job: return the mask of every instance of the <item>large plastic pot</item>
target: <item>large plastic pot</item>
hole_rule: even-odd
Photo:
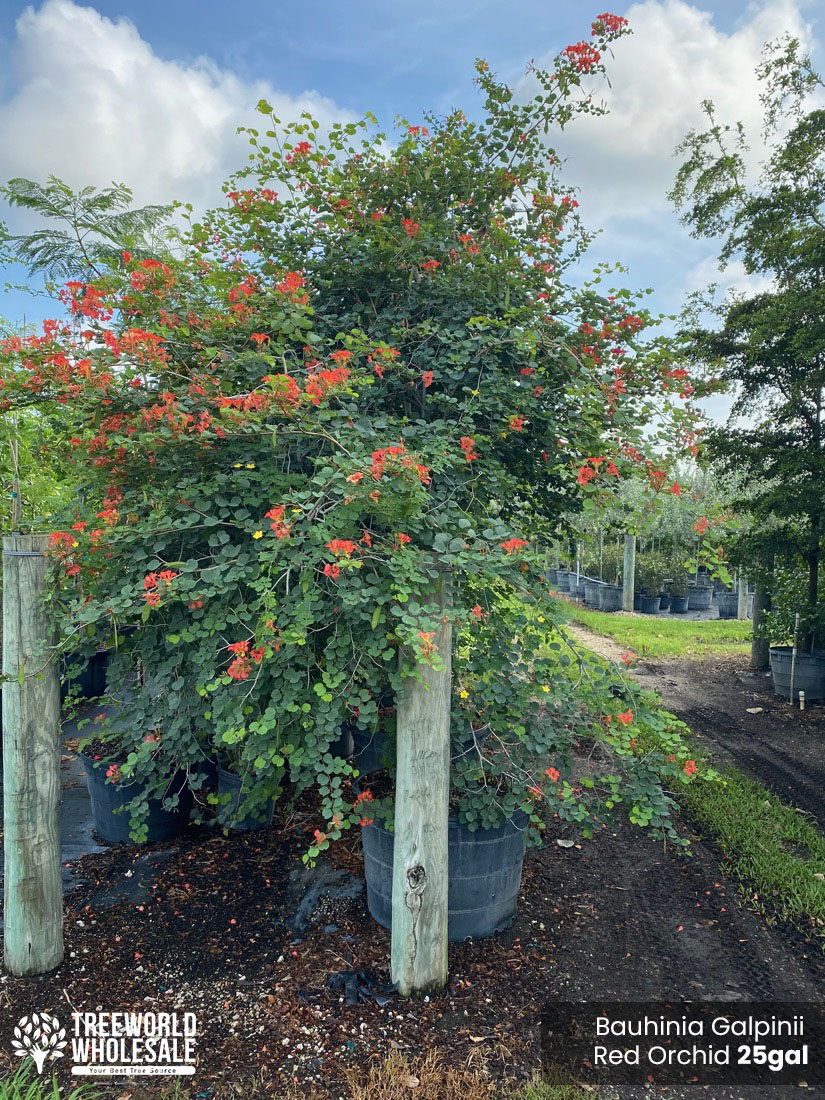
[[[660,610],[663,611],[669,610],[670,606],[671,596],[667,593],[661,593],[659,599],[660,597]]]
[[[557,588],[560,593],[569,593],[571,577],[568,571],[559,569],[557,572]]]
[[[244,794],[242,778],[218,764],[218,795],[229,795],[229,802],[220,808],[220,818],[226,821],[234,831],[243,831],[264,829],[272,824],[276,799],[272,797],[252,808],[243,816],[239,816],[240,808]]]
[[[641,594],[638,592],[634,592],[633,607],[633,611],[641,611]]]
[[[690,586],[688,589],[688,606],[690,610],[708,610],[711,606],[713,594],[713,589],[709,586]]]
[[[450,941],[487,937],[507,927],[515,917],[526,841],[527,816],[518,813],[514,818],[497,828],[471,831],[452,817],[449,822],[448,839],[448,937]],[[392,881],[394,834],[376,824],[362,828],[368,908],[374,919],[388,929],[392,921]]]
[[[362,775],[370,773],[385,767],[391,762],[387,757],[387,737],[383,731],[371,732],[351,727],[354,751],[353,760],[353,766],[357,768]]]
[[[640,605],[639,610],[644,614],[658,614],[660,607],[660,595],[652,596],[640,595]]]
[[[722,591],[718,596],[718,601],[719,617],[723,619],[731,619],[736,618],[738,611],[738,592]]]
[[[689,599],[688,595],[682,596],[670,595],[670,614],[679,614],[686,613],[689,609]]]
[[[553,586],[557,585],[558,579],[558,569],[549,569],[547,573],[547,580],[549,584]]]
[[[599,610],[609,612],[615,612],[622,609],[623,595],[623,590],[621,586],[611,585],[605,584],[599,590]]]
[[[584,589],[585,593],[584,598],[586,604],[595,607],[599,607],[599,590],[603,585],[603,581],[587,579],[584,583]]]
[[[145,789],[145,784],[133,782],[122,785],[110,782],[106,777],[106,772],[110,765],[108,761],[96,761],[81,753],[81,759],[85,770],[93,817],[94,829],[101,838],[111,844],[133,842],[129,834],[130,820],[128,811],[122,809]],[[188,824],[193,800],[184,776],[182,772],[171,782],[168,793],[179,793],[178,806],[173,811],[163,808],[162,800],[152,798],[148,800],[149,811],[146,819],[147,841],[164,841],[180,834]]]
[[[61,684],[61,701],[65,700],[70,688],[74,690],[78,697],[82,699],[94,698],[103,695],[107,687],[107,672],[109,660],[109,651],[101,650],[81,664],[79,660],[69,660],[69,668],[76,674],[71,677],[63,677]]]
[[[814,654],[797,652],[794,670],[794,701],[798,700],[798,693],[804,690],[806,701],[825,699],[825,654]],[[775,692],[785,698],[790,698],[790,686],[792,659],[792,646],[774,646],[769,649],[771,669]]]

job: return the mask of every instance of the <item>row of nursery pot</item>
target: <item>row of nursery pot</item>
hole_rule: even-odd
[[[128,807],[137,796],[146,798],[147,811],[143,819],[141,840],[164,842],[180,834],[189,825],[194,803],[193,789],[213,787],[224,808],[223,820],[237,831],[267,828],[272,823],[276,799],[270,798],[255,810],[240,811],[243,779],[214,761],[204,761],[203,768],[191,775],[181,772],[172,780],[163,800],[149,796],[140,783],[124,781],[117,765],[84,753],[81,757],[86,773],[95,830],[106,843],[128,843],[131,839]],[[449,893],[448,935],[451,941],[489,936],[506,927],[515,916],[529,821],[525,813],[516,812],[510,820],[492,828],[471,830],[451,816],[448,837]],[[386,927],[391,927],[392,903],[393,832],[369,818],[362,829],[368,909],[375,920]],[[350,754],[362,777],[388,765],[394,757],[394,747],[387,735],[346,727],[337,748]],[[454,747],[452,762],[480,749],[484,736],[474,737]]]
[[[548,581],[555,586],[560,593],[568,594],[582,600],[585,604],[606,612],[616,612],[623,609],[623,589],[621,585],[616,585],[561,569],[548,571]],[[652,594],[641,591],[634,593],[634,610],[647,614],[654,614],[668,610],[673,614],[682,614],[690,610],[708,610],[711,606],[714,591],[708,584],[690,585],[669,585],[670,590]]]

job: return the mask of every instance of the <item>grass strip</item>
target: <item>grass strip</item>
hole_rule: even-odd
[[[702,829],[710,835],[722,851],[732,874],[748,888],[749,900],[764,912],[791,922],[801,930],[821,940],[825,951],[825,837],[801,812],[783,803],[777,796],[732,765],[719,768],[721,783],[692,783],[679,793],[679,799]]]
[[[752,624],[744,620],[685,620],[638,616],[589,610],[567,603],[564,608],[571,620],[602,636],[608,637],[640,656],[655,657],[679,657],[700,658],[718,656],[742,655],[749,652]]]

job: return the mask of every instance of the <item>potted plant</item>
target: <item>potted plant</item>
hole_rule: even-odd
[[[149,730],[139,744],[129,744],[110,729],[111,722],[102,714],[94,721],[100,726],[96,736],[81,738],[79,751],[86,775],[95,832],[108,844],[167,840],[179,834],[188,825],[193,804],[193,794],[186,771],[160,764],[153,758],[163,754],[162,740],[158,730]]]
[[[657,614],[660,608],[660,596],[663,574],[663,564],[659,556],[652,552],[648,552],[640,557],[637,563],[636,575],[640,598],[640,612],[647,614]]]
[[[670,595],[670,614],[682,614],[688,612],[688,574],[682,562],[674,559],[669,566],[670,578],[667,585]]]
[[[257,109],[279,138],[261,145],[251,129],[252,155],[174,254],[111,253],[98,280],[68,284],[67,307],[83,326],[48,321],[42,339],[4,347],[4,400],[11,411],[34,402],[66,409],[65,456],[83,489],[51,541],[64,638],[128,623],[137,628],[124,647],[146,672],[145,684],[122,703],[127,775],[164,798],[173,777],[220,751],[239,751],[250,807],[288,788],[292,797],[313,790],[322,826],[307,859],[353,824],[352,765],[332,747],[356,708],[365,729],[377,728],[377,701],[387,679],[400,692],[399,654],[428,644],[440,619],[427,595],[433,558],[456,578],[455,621],[482,632],[495,652],[490,707],[476,712],[491,729],[484,748],[517,737],[511,756],[524,776],[522,710],[497,701],[534,658],[491,602],[498,589],[547,621],[556,613],[545,596],[543,559],[532,543],[534,530],[560,529],[566,504],[618,478],[617,461],[646,446],[644,409],[668,417],[657,356],[646,355],[645,312],[630,297],[548,288],[548,273],[573,234],[572,204],[542,141],[548,120],[576,113],[580,69],[568,50],[541,74],[542,95],[519,107],[483,63],[477,66],[487,121],[476,125],[459,110],[388,140],[366,121],[327,137],[306,120],[281,126],[263,99]],[[521,780],[501,779],[501,791],[475,773],[463,824],[486,828],[525,810]],[[610,330],[612,351],[630,350],[635,365],[618,387],[612,366],[589,351],[594,328]],[[457,684],[471,695],[462,647],[454,660]],[[149,752],[141,737],[160,729],[162,747]],[[595,40],[624,34],[622,19]],[[525,219],[519,179],[530,180]],[[147,803],[136,797],[133,816],[138,826]],[[622,454],[614,446],[617,422],[622,422]]]
[[[452,940],[489,936],[506,926],[515,916],[525,845],[540,842],[547,809],[591,834],[619,803],[616,794],[626,780],[650,790],[649,761],[638,760],[626,749],[633,737],[634,711],[614,696],[608,676],[598,672],[596,663],[585,657],[592,693],[583,701],[572,671],[557,649],[547,649],[547,635],[529,611],[504,601],[483,625],[462,631],[455,650],[462,653],[461,671],[454,686],[451,724],[453,745],[472,739],[477,747],[453,759],[450,776],[448,936]],[[352,808],[360,810],[368,907],[375,920],[389,928],[392,911],[393,821],[393,767],[375,775],[361,789]],[[573,776],[573,747],[579,738],[593,736],[598,743],[593,758],[601,761],[582,785]],[[514,651],[512,637],[522,640]]]
[[[250,773],[245,773],[236,765],[233,768],[231,760],[225,759],[217,763],[218,786],[217,784],[218,821],[236,831],[264,829],[272,824],[276,800],[280,791],[276,790],[268,795],[265,789],[255,783],[254,776]]]

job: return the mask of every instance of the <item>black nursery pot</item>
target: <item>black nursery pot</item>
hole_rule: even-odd
[[[639,610],[644,614],[657,614],[660,609],[660,601],[661,599],[659,595],[653,596],[641,595]]]
[[[449,821],[448,844],[448,937],[450,941],[489,937],[507,927],[515,918],[526,842],[527,816],[520,813],[497,828],[471,831],[452,817]],[[368,909],[373,918],[383,927],[390,928],[392,921],[392,883],[394,834],[376,824],[362,827]]]
[[[133,843],[129,834],[130,820],[128,811],[122,809],[144,789],[144,784],[137,782],[120,785],[109,782],[105,774],[111,762],[95,760],[81,753],[81,758],[85,770],[93,817],[94,829],[101,838],[110,844]],[[185,782],[185,775],[179,772],[170,785],[170,792],[179,791],[179,800],[177,808],[171,811],[164,808],[161,800],[150,797],[147,824],[147,841],[155,842],[168,840],[180,834],[188,824],[193,801],[192,795]]]
[[[670,610],[671,614],[682,614],[687,612],[689,608],[689,596],[681,596],[671,595],[670,600]]]
[[[61,701],[65,700],[70,688],[74,688],[81,699],[94,698],[103,695],[107,687],[107,673],[109,661],[109,651],[101,650],[88,659],[71,678],[63,678],[61,684]]]
[[[230,795],[229,803],[222,809],[222,813],[226,815],[232,829],[238,831],[258,830],[267,828],[272,824],[276,799],[272,797],[242,817],[237,816],[242,799],[243,778],[217,764],[218,784],[218,795]]]
[[[825,654],[817,653],[798,652],[794,661],[792,647],[788,646],[771,646],[769,650],[771,669],[775,693],[790,700],[791,688],[791,670],[793,666],[794,678],[793,686],[794,702],[798,701],[798,691],[804,691],[807,700],[812,701],[825,699]]]

